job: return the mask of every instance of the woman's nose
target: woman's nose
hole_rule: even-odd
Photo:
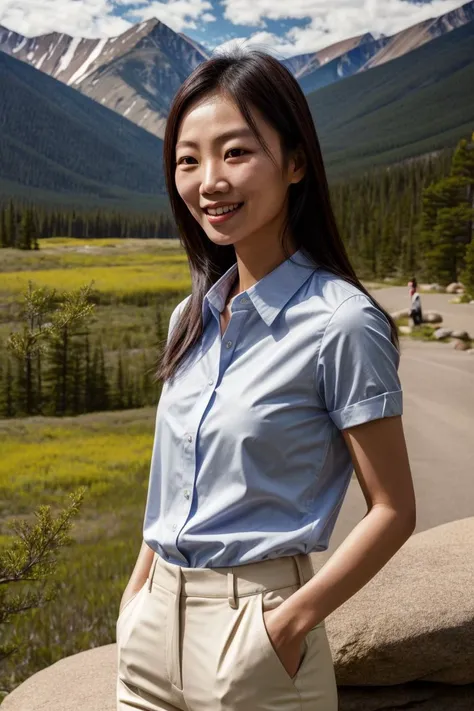
[[[223,174],[220,166],[213,161],[203,165],[203,174],[200,188],[200,192],[202,195],[207,194],[211,194],[217,192],[226,192],[229,186],[227,180]]]

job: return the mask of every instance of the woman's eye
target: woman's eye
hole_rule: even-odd
[[[236,148],[232,149],[229,149],[226,154],[227,155],[232,158],[235,157],[240,157],[247,151],[243,150],[245,149]],[[241,155],[231,155],[229,155],[233,153],[236,153]]]
[[[192,163],[185,161],[193,161],[197,160],[190,156],[184,156],[180,158],[179,158],[177,162],[177,165],[183,164],[186,165],[192,165]]]

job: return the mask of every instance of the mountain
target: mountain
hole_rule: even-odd
[[[330,46],[326,61],[320,61],[325,57],[326,49],[311,55],[303,55],[283,61],[298,80],[306,94],[355,74],[372,68],[402,56],[443,35],[474,20],[474,0],[472,0],[461,7],[436,18],[427,20],[388,37],[375,38],[369,34],[346,40],[347,46],[342,43]],[[341,44],[341,52],[336,51]]]
[[[427,20],[419,23],[390,37],[385,46],[363,67],[364,71],[401,56],[459,27],[474,20],[474,2],[472,0],[461,7],[446,13],[436,18]]]
[[[99,199],[127,199],[133,194],[163,194],[164,182],[161,168],[162,154],[162,141],[129,121],[75,90],[18,60],[0,52],[0,151],[0,180],[5,184],[14,184],[61,193],[76,193]]]
[[[195,67],[210,56],[206,48],[182,33],[176,33],[155,18],[134,26],[120,36],[107,39],[85,39],[57,33],[28,38],[0,26],[0,50],[34,67],[77,90],[157,136],[163,138],[166,119],[171,101],[178,88]],[[346,39],[316,52],[292,57],[283,61],[297,79],[306,94],[405,55],[420,46],[474,19],[474,0],[470,0],[466,5],[437,18],[431,19],[389,37],[375,37],[369,33]]]
[[[312,93],[307,98],[320,139],[326,166],[331,178],[348,178],[358,172],[380,165],[387,165],[452,146],[462,137],[469,137],[474,130],[474,102],[471,97],[474,84],[474,20],[463,26],[425,44],[410,53]]]
[[[34,67],[118,113],[157,136],[162,137],[169,106],[173,96],[183,81],[199,63],[206,59],[207,55],[197,43],[183,35],[178,34],[155,18],[134,26],[118,37],[107,39],[85,39],[57,33],[27,38],[0,26],[0,50]]]
[[[374,41],[374,37],[369,33],[357,36],[336,43],[316,52],[299,55],[285,59],[282,62],[292,73],[299,81],[304,77],[310,74],[329,62],[346,54],[353,49],[362,44]]]

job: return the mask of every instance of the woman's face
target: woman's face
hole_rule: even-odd
[[[288,186],[302,179],[304,171],[296,157],[291,157],[284,168],[279,135],[263,118],[258,111],[251,112],[257,127],[274,159],[274,163],[253,135],[236,105],[225,95],[215,93],[192,105],[183,116],[177,137],[175,182],[178,192],[192,214],[210,239],[217,244],[247,245],[258,241],[260,248],[277,242],[286,217]]]

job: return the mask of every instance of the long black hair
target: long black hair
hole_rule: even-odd
[[[186,251],[191,275],[192,293],[163,352],[156,377],[165,380],[173,376],[189,351],[202,335],[202,303],[207,290],[237,261],[234,245],[215,245],[207,236],[178,193],[175,182],[177,136],[184,113],[194,103],[212,93],[219,92],[229,97],[235,104],[262,147],[268,149],[253,120],[252,109],[256,109],[280,136],[284,160],[292,151],[299,150],[305,154],[306,170],[303,180],[289,187],[286,227],[281,237],[281,245],[288,258],[291,254],[288,237],[291,233],[292,246],[302,250],[315,264],[343,278],[365,293],[390,322],[392,343],[398,348],[398,333],[393,319],[367,291],[356,276],[339,233],[331,205],[328,185],[319,142],[313,120],[304,94],[292,74],[274,57],[258,50],[246,51],[240,49],[214,56],[197,67],[181,86],[173,100],[166,126],[163,155],[166,184],[181,243]]]

